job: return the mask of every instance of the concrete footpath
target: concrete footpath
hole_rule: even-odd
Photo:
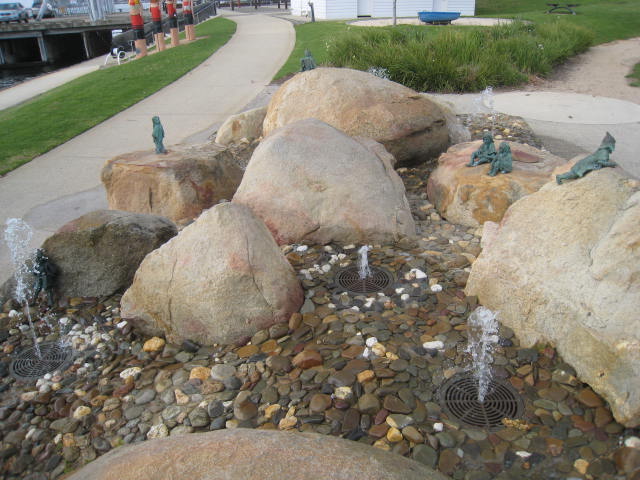
[[[0,178],[0,224],[3,231],[7,217],[21,217],[35,230],[31,246],[36,247],[66,222],[95,209],[107,208],[106,197],[100,181],[100,172],[105,161],[117,155],[133,151],[153,148],[151,117],[159,114],[164,127],[166,147],[187,141],[203,142],[229,116],[237,112],[261,92],[288,58],[295,43],[295,32],[290,22],[273,16],[222,11],[222,14],[237,23],[237,31],[230,41],[202,64],[169,86],[77,137]],[[3,238],[0,242],[0,284],[10,277],[13,269],[7,247]]]

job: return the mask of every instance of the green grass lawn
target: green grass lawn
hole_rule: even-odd
[[[639,63],[634,66],[633,72],[627,76],[632,79],[630,85],[636,87],[640,87],[640,63]]]
[[[63,143],[134,104],[173,82],[201,63],[228,41],[235,31],[236,23],[223,18],[217,18],[195,26],[197,35],[205,38],[189,44],[165,50],[131,62],[96,71],[72,81],[22,104],[0,112],[0,176]]]
[[[581,26],[590,29],[594,35],[594,45],[620,39],[632,38],[640,35],[640,2],[636,0],[580,0],[580,6],[575,8],[577,15],[553,14],[546,14],[548,0],[476,0],[476,15],[481,16],[497,16],[518,17],[538,23],[557,22]]]
[[[310,50],[317,64],[325,63],[327,59],[327,49],[330,41],[340,37],[349,31],[350,28],[359,28],[357,27],[351,27],[344,22],[330,21],[320,22],[300,24],[295,27],[296,35],[296,41],[294,49],[289,58],[275,76],[274,80],[279,79],[289,74],[300,71],[301,66],[300,61],[304,54],[305,48]]]

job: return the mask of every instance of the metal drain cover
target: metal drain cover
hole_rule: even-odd
[[[447,381],[440,389],[440,405],[450,418],[455,419],[467,426],[493,430],[503,427],[502,418],[518,419],[522,414],[524,409],[523,400],[515,389],[509,384],[491,379],[488,392],[483,403],[478,402],[478,389],[477,380],[468,374],[463,376],[456,376]]]
[[[34,347],[29,347],[23,350],[10,364],[10,374],[18,380],[31,381],[39,378],[47,374],[59,369],[63,370],[71,360],[72,355],[72,351],[70,347],[63,346],[55,342],[39,343],[42,358],[39,358]]]
[[[361,280],[359,274],[359,269],[354,266],[342,269],[337,272],[335,278],[336,283],[341,287],[350,292],[358,294],[365,293],[372,293],[379,292],[392,285],[394,281],[394,276],[388,270],[378,267],[370,266],[371,275]]]

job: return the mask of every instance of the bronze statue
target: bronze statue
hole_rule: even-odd
[[[305,49],[305,53],[303,58],[301,60],[301,70],[302,72],[312,70],[316,68],[316,63],[311,53],[308,49]]]
[[[580,160],[567,172],[556,176],[556,182],[561,185],[564,180],[581,178],[589,172],[593,170],[597,170],[606,167],[614,167],[618,165],[614,162],[609,161],[610,154],[614,151],[616,142],[614,137],[608,131],[597,151]]]
[[[34,285],[34,292],[33,301],[36,301],[41,291],[44,290],[47,295],[49,308],[53,305],[53,294],[54,280],[58,273],[58,268],[46,255],[43,249],[37,249],[34,261],[32,272],[36,277],[36,281]]]
[[[488,173],[489,176],[495,176],[499,173],[509,173],[513,170],[512,161],[512,156],[510,147],[507,142],[502,142],[500,146],[496,157],[492,160],[490,169]]]
[[[478,150],[473,153],[469,162],[466,166],[471,167],[486,163],[491,163],[495,159],[496,155],[495,145],[494,144],[492,135],[488,132],[483,135],[483,143]]]
[[[164,134],[164,130],[160,121],[159,116],[154,116],[152,119],[153,126],[152,137],[155,144],[155,150],[156,154],[163,154],[168,153],[163,144]]]

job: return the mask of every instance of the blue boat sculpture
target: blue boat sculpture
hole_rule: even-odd
[[[461,12],[430,12],[424,11],[422,12],[418,12],[419,19],[423,22],[433,24],[449,24],[460,17]]]

